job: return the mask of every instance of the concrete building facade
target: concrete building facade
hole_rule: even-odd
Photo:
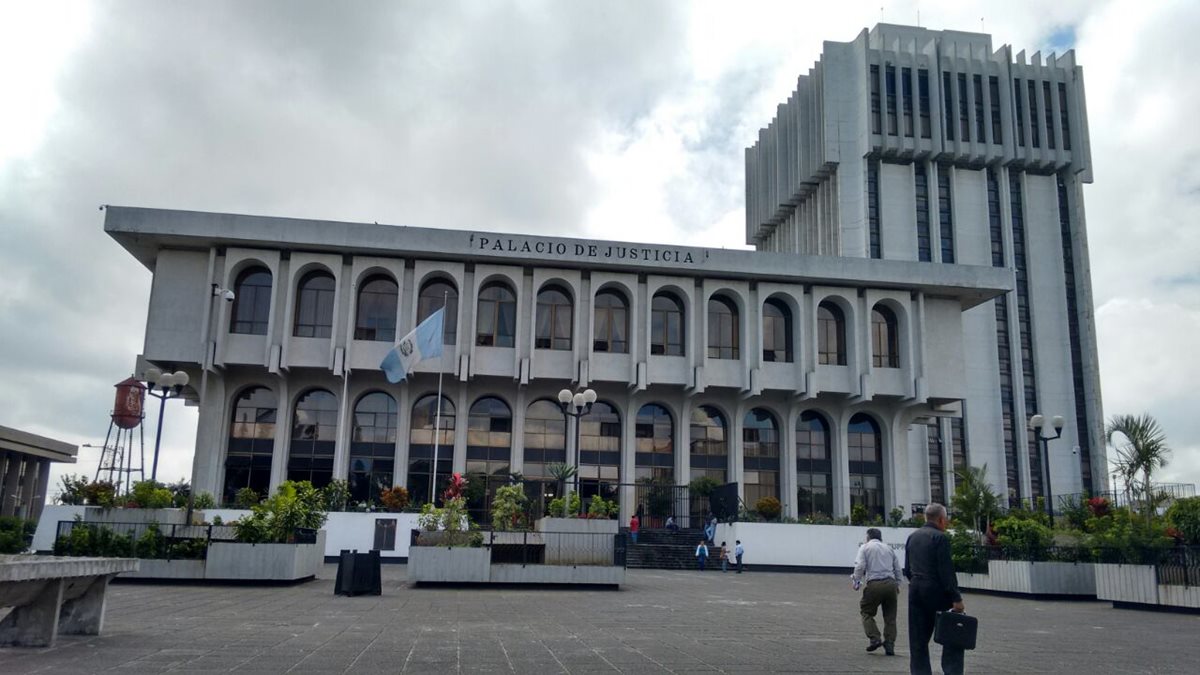
[[[1034,412],[1063,415],[1068,422],[1051,463],[1055,494],[1101,488],[1105,480],[1095,348],[1080,182],[1091,181],[1081,74],[1072,54],[1046,60],[991,50],[990,36],[881,25],[850,43],[826,43],[824,55],[747,154],[747,242],[759,250],[745,251],[108,206],[104,229],[154,274],[145,341],[137,366],[189,372],[191,402],[201,405],[193,485],[229,503],[240,488],[265,492],[286,479],[349,479],[356,498],[374,499],[380,487],[405,484],[417,499],[427,498],[434,443],[439,446],[438,481],[453,471],[543,479],[551,463],[566,462],[620,503],[624,519],[635,509],[632,483],[649,477],[680,486],[701,475],[736,484],[748,508],[767,495],[780,499],[785,515],[847,516],[855,504],[877,513],[948,497],[956,466],[987,464],[989,480],[1012,496],[1041,495],[1040,463],[1023,421]],[[394,342],[445,303],[448,316],[443,359],[423,362],[405,383],[387,384],[378,366]],[[595,389],[599,402],[577,429],[556,408],[559,389]],[[433,424],[439,370],[444,374],[441,430]]]
[[[914,427],[909,442],[913,456],[926,454],[933,498],[951,492],[956,464],[987,465],[990,482],[1012,497],[1043,497],[1047,486],[1037,442],[1025,423],[1034,413],[1066,418],[1062,438],[1050,444],[1049,476],[1054,495],[1102,490],[1108,486],[1082,185],[1093,181],[1082,69],[1071,50],[1061,56],[1017,53],[1006,45],[994,51],[989,35],[881,24],[848,43],[826,42],[823,54],[746,155],[746,241],[761,250],[868,259],[915,261],[929,266],[988,265],[1014,273],[1015,290],[963,315],[966,378],[961,421],[940,420],[926,433]]]
[[[75,463],[78,450],[77,446],[0,425],[0,516],[14,516],[36,521],[40,516],[48,495],[51,462]]]

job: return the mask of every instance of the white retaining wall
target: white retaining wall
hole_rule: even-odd
[[[1200,608],[1200,587],[1158,584],[1154,566],[1140,565],[1096,564],[1097,599],[1120,602],[1191,608]]]
[[[717,545],[724,541],[731,547],[740,539],[745,549],[744,561],[745,565],[769,565],[809,567],[852,568],[859,547],[866,539],[867,526],[845,526],[739,522],[730,524],[718,524],[715,539]],[[880,527],[883,541],[893,547],[904,565],[904,545],[907,538],[916,529]]]

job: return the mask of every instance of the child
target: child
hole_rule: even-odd
[[[704,540],[702,539],[696,549],[696,553],[695,554],[698,559],[700,572],[705,570],[705,563],[708,556],[708,549]]]
[[[721,564],[721,569],[723,573],[727,571],[732,553],[724,540],[720,546],[719,553]]]
[[[636,545],[640,522],[637,514],[635,513],[631,518],[629,527],[632,543]]]

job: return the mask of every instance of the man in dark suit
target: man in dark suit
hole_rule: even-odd
[[[949,537],[945,533],[948,523],[947,511],[943,505],[931,502],[925,509],[925,525],[909,536],[905,546],[906,555],[903,575],[910,580],[908,599],[908,618],[910,661],[910,672],[915,675],[931,675],[929,643],[934,631],[936,612],[950,610],[962,612],[964,608],[952,562]],[[964,651],[956,648],[943,647],[941,663],[944,675],[961,675],[964,671]]]

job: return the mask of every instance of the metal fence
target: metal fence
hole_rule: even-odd
[[[210,541],[237,541],[234,527],[226,525],[199,525],[110,522],[88,522],[76,520],[58,522],[53,554],[67,556],[130,557],[154,559],[205,559]]]
[[[952,549],[956,570],[960,572],[977,573],[987,573],[988,561],[993,560],[1150,565],[1155,567],[1160,584],[1193,586],[1200,585],[1200,546],[1181,546],[1162,548],[1138,547],[1114,548],[1075,546],[1056,546],[1031,548],[1012,546],[973,546],[966,550],[959,548]]]
[[[578,565],[613,566],[625,567],[626,563],[626,535],[622,533],[563,532],[515,531],[477,531],[457,532],[413,530],[411,546],[463,546],[489,549],[492,564],[549,565],[573,566]]]

